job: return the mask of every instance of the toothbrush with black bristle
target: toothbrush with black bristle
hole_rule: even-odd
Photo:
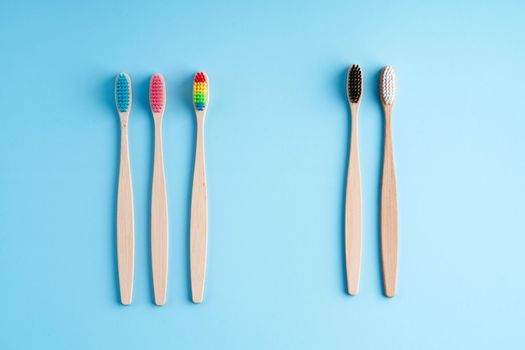
[[[391,66],[387,66],[382,69],[380,80],[380,95],[385,118],[384,145],[384,155],[382,181],[381,210],[381,245],[384,288],[385,295],[388,297],[394,297],[396,290],[398,255],[398,216],[397,199],[396,180],[393,154],[391,117],[396,93],[395,71]]]
[[[190,238],[190,263],[191,277],[192,299],[194,303],[203,303],[206,269],[208,225],[207,190],[206,181],[204,147],[204,124],[208,106],[209,96],[208,76],[203,72],[199,72],[194,76],[193,91],[193,101],[196,118],[197,129],[195,159],[193,183],[191,207]]]
[[[361,187],[359,158],[358,143],[358,115],[363,89],[363,74],[359,65],[354,64],[348,69],[347,80],[347,94],[351,115],[351,137],[348,166],[346,196],[345,219],[345,248],[347,280],[347,290],[350,295],[357,295],[359,288],[361,258],[362,234],[362,220]]]
[[[151,213],[151,243],[152,265],[153,280],[155,304],[160,305],[164,305],[166,301],[168,269],[168,223],[167,200],[163,158],[162,135],[162,123],[166,102],[166,96],[165,81],[163,76],[159,74],[155,74],[151,77],[150,84],[150,105],[154,120],[155,128],[154,163],[152,186]]]
[[[125,305],[131,304],[132,298],[134,274],[134,219],[133,198],[129,151],[128,138],[128,123],[130,111],[132,103],[132,93],[131,80],[128,74],[121,73],[116,76],[115,83],[115,101],[120,120],[121,127],[120,169],[119,173],[117,207],[117,253],[118,269],[121,303]]]

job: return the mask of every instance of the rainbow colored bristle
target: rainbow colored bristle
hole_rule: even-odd
[[[163,77],[159,74],[155,74],[151,77],[150,84],[150,102],[151,110],[155,113],[159,113],[163,111],[165,104],[165,82]]]
[[[208,99],[208,80],[206,74],[203,72],[198,72],[195,76],[194,80],[193,89],[193,102],[196,110],[202,111],[207,107]]]
[[[128,111],[130,107],[131,101],[131,82],[128,74],[124,73],[121,73],[117,75],[115,82],[115,100],[117,108],[119,112],[124,113]]]

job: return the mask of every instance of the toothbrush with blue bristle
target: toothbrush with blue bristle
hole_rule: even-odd
[[[121,303],[125,305],[131,305],[132,299],[134,272],[134,220],[133,197],[130,164],[128,140],[128,123],[132,100],[132,94],[131,81],[129,75],[125,73],[121,73],[117,75],[115,82],[115,101],[121,124],[121,135],[120,166],[118,188],[117,211],[117,241],[118,269]]]

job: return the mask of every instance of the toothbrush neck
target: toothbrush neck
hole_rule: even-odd
[[[204,124],[205,119],[206,115],[206,110],[201,110],[203,111],[196,110],[196,115],[197,125],[199,126],[203,126]]]
[[[359,103],[351,103],[350,106],[351,115],[352,119],[353,119],[357,120],[359,109]]]
[[[163,114],[161,113],[154,113],[153,115],[154,123],[156,128],[161,128],[162,126]]]

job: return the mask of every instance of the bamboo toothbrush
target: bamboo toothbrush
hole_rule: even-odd
[[[199,72],[194,76],[193,93],[193,101],[197,124],[196,148],[191,208],[190,239],[190,258],[192,299],[194,303],[201,303],[203,299],[205,282],[207,249],[208,224],[207,211],[207,193],[205,167],[204,152],[204,125],[209,99],[208,78],[204,72]]]
[[[361,187],[358,142],[358,113],[362,95],[363,85],[363,75],[360,66],[354,64],[349,68],[347,76],[347,94],[351,115],[351,138],[348,167],[345,216],[345,248],[346,262],[347,282],[348,294],[357,296],[359,287],[361,256],[362,226]]]
[[[118,268],[121,302],[122,304],[127,305],[131,304],[132,300],[134,273],[134,215],[132,185],[129,154],[128,137],[128,123],[132,100],[132,92],[131,81],[129,75],[125,73],[119,73],[115,80],[115,100],[121,124],[121,135],[120,166],[118,188],[117,211],[117,244]]]
[[[398,218],[397,201],[396,180],[393,155],[391,118],[395,97],[396,90],[395,81],[395,73],[391,65],[383,68],[380,79],[380,95],[385,118],[384,155],[382,182],[381,211],[381,244],[384,286],[385,296],[391,297],[395,296],[397,273],[398,245]]]
[[[166,101],[165,81],[162,75],[158,74],[154,74],[151,78],[150,83],[150,104],[155,126],[154,168],[153,169],[151,211],[151,244],[152,266],[155,303],[163,306],[166,302],[168,263],[168,223],[167,200],[163,160],[162,139],[162,122]]]

